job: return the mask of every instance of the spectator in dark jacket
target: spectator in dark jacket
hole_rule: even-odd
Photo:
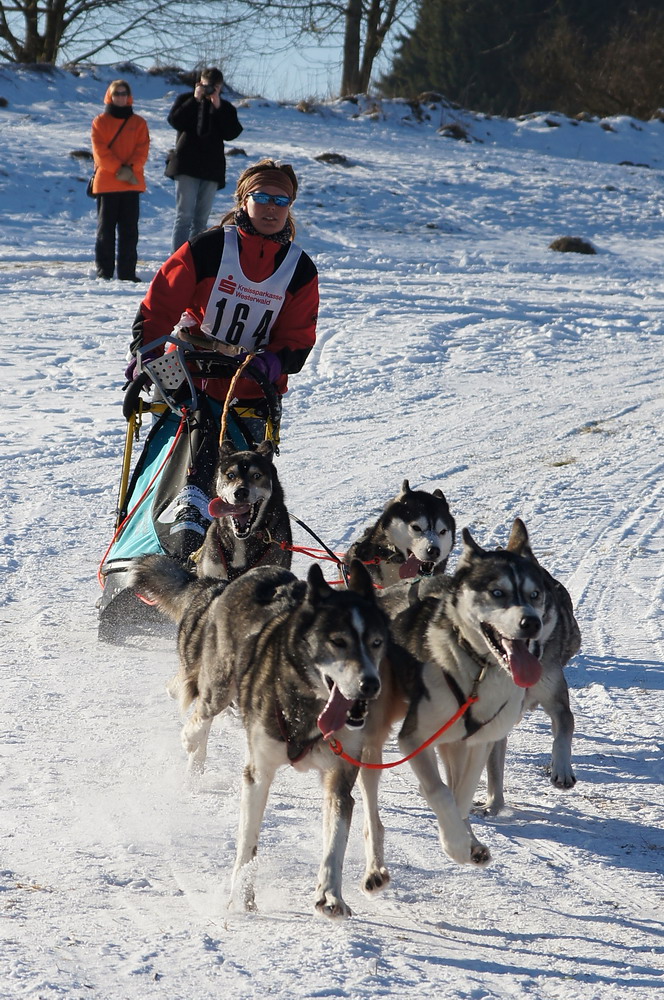
[[[242,131],[234,106],[219,95],[223,86],[223,75],[219,69],[212,67],[202,70],[194,91],[178,96],[168,116],[168,123],[178,131],[177,144],[169,159],[165,173],[176,181],[176,212],[172,240],[172,252],[207,228],[208,219],[216,191],[225,186],[225,168],[224,140],[235,139]]]

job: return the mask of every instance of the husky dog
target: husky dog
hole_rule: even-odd
[[[552,577],[544,568],[540,567],[544,583],[543,629],[539,639],[531,643],[531,651],[539,657],[542,668],[542,678],[527,691],[524,708],[528,710],[540,704],[550,718],[554,737],[551,761],[551,783],[558,788],[567,789],[573,787],[576,781],[571,762],[571,748],[574,729],[574,718],[570,708],[568,687],[563,672],[564,665],[580,650],[581,638],[570,595],[563,585]],[[493,745],[487,766],[487,786],[488,794],[486,809],[491,815],[497,815],[504,806],[504,768],[507,737]],[[507,549],[535,561],[525,525],[518,517],[513,525]]]
[[[463,553],[454,574],[442,582],[439,594],[417,599],[394,619],[391,630],[396,643],[422,664],[421,684],[412,696],[398,740],[403,755],[415,752],[471,699],[475,699],[454,723],[439,736],[435,745],[446,770],[447,784],[441,779],[433,744],[412,757],[410,764],[419,781],[421,791],[437,817],[442,847],[455,862],[485,865],[490,859],[490,851],[473,835],[468,820],[473,797],[493,744],[505,738],[521,717],[528,690],[540,681],[543,667],[528,646],[540,640],[545,628],[546,590],[545,576],[536,561],[527,554],[509,550],[484,551],[473,539],[468,529],[463,529]]]
[[[210,502],[208,510],[213,519],[207,531],[203,545],[193,557],[198,576],[232,580],[258,564],[268,564],[290,568],[292,535],[283,492],[273,460],[273,445],[268,441],[261,442],[255,450],[237,451],[231,442],[225,441],[221,444],[214,482],[216,497]]]
[[[446,498],[439,488],[430,493],[420,490],[411,490],[408,480],[404,480],[400,493],[386,504],[382,514],[374,525],[366,529],[362,537],[352,544],[345,557],[345,563],[356,557],[367,565],[375,583],[383,588],[413,577],[443,573],[455,539],[455,521],[450,512]]]
[[[189,769],[203,771],[211,720],[233,702],[238,706],[247,735],[248,755],[244,771],[236,860],[233,874],[231,900],[240,899],[246,909],[255,909],[254,892],[247,866],[256,854],[260,827],[269,790],[277,768],[288,763],[299,769],[319,768],[324,785],[323,824],[324,849],[315,901],[316,911],[328,917],[347,917],[351,913],[341,894],[342,868],[353,806],[352,790],[358,769],[337,756],[322,741],[344,727],[345,751],[356,760],[362,751],[362,727],[370,701],[380,690],[379,664],[387,649],[388,623],[376,602],[370,576],[358,560],[351,564],[348,591],[328,586],[317,563],[311,566],[306,583],[281,567],[265,566],[252,569],[232,582],[198,579],[165,556],[147,556],[137,561],[132,582],[138,592],[155,600],[160,609],[179,623],[178,643],[180,658],[178,693],[183,710],[195,704],[182,732],[182,743],[189,756]]]

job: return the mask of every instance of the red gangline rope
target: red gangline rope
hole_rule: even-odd
[[[464,704],[460,707],[453,717],[446,722],[443,726],[419,747],[406,756],[399,760],[387,763],[371,763],[356,760],[344,752],[341,743],[334,739],[329,740],[328,744],[333,753],[350,763],[360,768],[380,770],[392,768],[401,765],[416,756],[431,744],[465,714],[472,704],[478,701],[478,697],[471,694]]]

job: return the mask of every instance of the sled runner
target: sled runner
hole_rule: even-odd
[[[104,592],[98,602],[100,638],[109,641],[126,632],[150,631],[163,619],[158,612],[137,598],[126,582],[134,559],[145,554],[166,554],[191,567],[190,557],[200,548],[212,518],[209,513],[210,489],[222,438],[230,440],[241,451],[268,439],[277,448],[282,399],[270,380],[247,365],[251,358],[241,360],[206,350],[200,350],[174,337],[167,337],[150,347],[166,344],[166,354],[156,359],[144,360],[139,350],[137,357],[138,377],[128,386],[123,405],[127,429],[114,535],[97,574]],[[254,380],[264,396],[244,403],[232,397],[235,381],[231,381],[227,404],[222,404],[197,387],[194,380],[235,379],[241,374]],[[154,420],[132,473],[132,446],[138,438],[145,414]],[[155,385],[154,400],[147,399],[141,394]]]

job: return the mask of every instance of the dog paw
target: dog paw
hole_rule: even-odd
[[[505,803],[504,798],[493,798],[484,803],[475,803],[471,811],[473,815],[481,817],[489,816],[494,817],[498,815],[504,809]]]
[[[478,866],[487,865],[491,860],[491,855],[488,847],[480,842],[474,835],[468,823],[467,837],[460,837],[455,840],[444,840],[441,835],[441,843],[446,854],[458,864],[472,864]]]
[[[228,903],[228,909],[238,912],[253,913],[258,912],[258,908],[256,902],[252,871],[247,870],[248,866],[242,866],[232,877],[230,897]]]
[[[205,771],[205,756],[202,760],[196,753],[189,750],[187,760],[187,775],[190,781],[197,782],[203,775]]]
[[[315,906],[317,913],[331,919],[344,919],[350,917],[352,914],[350,909],[341,897],[336,896],[330,892],[326,892],[316,899]]]
[[[470,862],[475,865],[480,866],[486,866],[491,860],[491,855],[488,847],[478,842],[471,845],[470,858]]]
[[[368,895],[374,895],[386,888],[390,881],[390,876],[388,870],[384,867],[380,867],[367,872],[364,877],[361,883],[362,890]]]
[[[233,895],[228,899],[227,908],[230,912],[243,913],[258,913],[258,908],[253,895],[249,898],[245,896],[244,898],[240,899]]]
[[[577,778],[571,770],[566,772],[560,773],[552,771],[550,779],[552,784],[557,788],[567,790],[572,788],[576,785]]]

